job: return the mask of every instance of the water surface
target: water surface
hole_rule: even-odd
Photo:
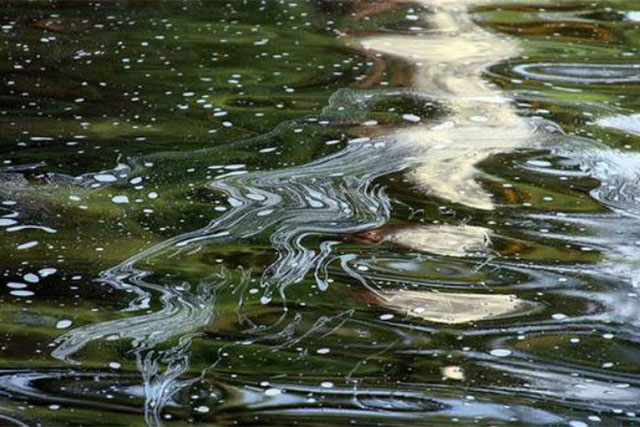
[[[633,425],[640,396],[640,305],[637,294],[640,246],[639,61],[640,1],[538,1],[426,0],[419,2],[317,2],[9,2],[2,5],[0,127],[0,263],[2,270],[0,417],[8,424],[144,424],[287,425],[352,424]]]

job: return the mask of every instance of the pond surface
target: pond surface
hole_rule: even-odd
[[[7,424],[51,424],[380,425],[470,424],[489,425],[634,425],[640,405],[640,72],[640,1],[539,1],[425,0],[421,2],[277,1],[217,2],[4,2],[1,7],[0,182],[0,419]]]

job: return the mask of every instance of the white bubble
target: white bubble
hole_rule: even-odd
[[[34,292],[25,290],[13,290],[9,292],[11,295],[21,297],[33,296],[34,294]]]
[[[18,282],[8,282],[6,286],[12,289],[23,289],[27,287],[28,285],[24,283]]]
[[[32,248],[38,245],[40,243],[37,241],[31,241],[19,245],[17,248],[19,250],[24,250]]]
[[[129,202],[129,200],[127,196],[119,195],[120,196],[116,196],[112,197],[111,201],[114,203],[119,204],[128,204]]]
[[[65,320],[61,320],[56,323],[56,328],[59,329],[65,329],[71,326],[73,322],[72,321],[68,319],[63,319]]]
[[[39,269],[38,274],[43,278],[55,274],[57,271],[57,269],[53,268],[44,268],[40,270]]]
[[[494,349],[490,351],[490,353],[491,355],[497,357],[505,357],[511,355],[511,351],[507,349]]]
[[[110,174],[96,174],[98,175],[94,175],[94,179],[99,182],[104,183],[110,183],[115,182],[118,180],[117,179],[114,175]]]
[[[422,119],[418,116],[413,114],[403,114],[402,118],[407,121],[412,122],[418,122]]]
[[[32,283],[38,283],[40,280],[39,276],[35,274],[31,273],[30,273],[23,275],[23,279],[27,282]]]
[[[270,396],[275,396],[280,394],[283,392],[279,389],[275,388],[270,388],[264,391],[264,393],[265,395]]]

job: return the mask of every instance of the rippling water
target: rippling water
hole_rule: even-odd
[[[0,418],[8,424],[163,424],[208,423],[219,425],[359,424],[616,425],[635,425],[640,395],[639,363],[640,181],[638,82],[639,78],[640,2],[429,0],[414,2],[108,2],[4,3],[2,10],[2,95],[0,99],[0,245],[3,276],[0,390]]]

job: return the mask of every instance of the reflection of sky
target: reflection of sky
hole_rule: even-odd
[[[617,129],[622,130],[631,134],[640,135],[640,114],[635,114],[628,116],[620,115],[602,118],[596,122],[601,126],[608,127]],[[640,21],[640,12],[633,12],[637,14],[636,20]]]
[[[518,405],[512,406],[469,400],[463,402],[452,400],[443,399],[441,401],[447,404],[449,409],[440,412],[441,415],[445,415],[459,417],[468,419],[480,417],[494,419],[500,419],[506,421],[510,421],[515,418],[529,424],[546,424],[561,423],[565,420],[556,415],[546,411]]]
[[[640,21],[640,11],[628,11],[626,14],[626,16],[627,20],[634,21]]]
[[[492,368],[507,372],[522,380],[526,380],[530,384],[525,388],[526,392],[559,399],[574,399],[586,402],[592,402],[604,408],[614,408],[621,407],[626,408],[634,405],[640,398],[640,390],[636,387],[624,382],[624,377],[614,377],[612,372],[612,378],[606,381],[590,377],[587,371],[582,372],[582,377],[562,372],[544,372],[538,369],[530,369],[526,367],[520,367],[487,363],[486,365]]]

